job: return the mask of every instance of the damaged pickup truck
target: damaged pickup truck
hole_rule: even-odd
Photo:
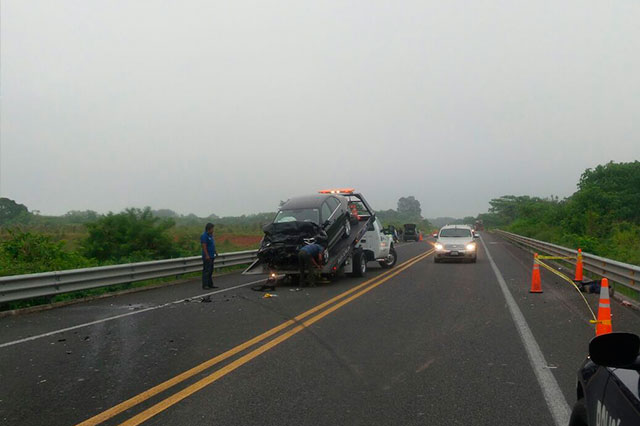
[[[381,231],[377,232],[385,241],[378,244],[387,250],[382,254],[371,250],[370,243],[364,248],[361,243],[365,234],[373,228],[379,228],[372,210],[362,195],[354,193],[353,189],[324,190],[312,195],[292,198],[282,205],[273,222],[263,228],[265,234],[257,255],[258,259],[243,273],[248,274],[269,274],[271,280],[283,274],[295,282],[299,276],[298,251],[306,244],[317,243],[324,247],[321,274],[329,278],[341,271],[356,276],[363,276],[366,272],[368,260],[379,260],[382,266],[392,267],[395,263],[395,250]]]

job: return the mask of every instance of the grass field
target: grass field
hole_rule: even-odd
[[[118,285],[34,299],[7,303],[0,307],[0,311],[19,309],[53,303],[66,302],[74,300],[101,296],[139,288],[160,285],[172,281],[176,281],[177,277],[170,277]],[[52,241],[64,243],[64,251],[73,252],[80,252],[82,248],[82,242],[89,235],[84,225],[66,225],[49,227],[40,226],[30,227],[20,227],[23,231],[50,237]],[[215,235],[216,249],[220,253],[257,249],[263,235],[240,233],[238,234],[226,231]],[[199,227],[174,227],[169,231],[173,241],[180,249],[182,256],[198,256],[201,252],[199,239],[202,231]],[[7,229],[0,228],[0,241],[9,239],[11,235]],[[199,273],[183,275],[179,279],[198,277]],[[29,263],[22,273],[40,272],[42,271],[31,270]],[[226,268],[216,271],[216,273],[227,272],[232,269]],[[231,268],[235,270],[244,268],[239,266]],[[7,275],[0,271],[0,276]]]

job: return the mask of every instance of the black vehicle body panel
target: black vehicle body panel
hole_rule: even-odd
[[[293,221],[295,222],[275,223],[269,224],[263,229],[265,233],[262,243],[257,255],[259,259],[269,266],[270,269],[291,269],[297,267],[298,263],[298,254],[299,250],[305,243],[305,239],[313,239],[318,243],[326,247],[328,241],[326,235],[321,226],[312,222],[305,222]]]
[[[341,236],[346,224],[349,220],[350,216],[346,199],[335,195],[319,194],[314,194],[305,196],[295,197],[289,200],[282,205],[278,214],[288,211],[294,211],[302,209],[314,209],[318,210],[318,217],[313,219],[305,218],[304,221],[309,222],[313,222],[320,226],[326,232],[328,240],[328,248],[332,248]]]
[[[631,369],[600,367],[587,358],[578,372],[578,379],[579,383],[577,395],[578,399],[584,398],[589,426],[594,426],[598,424],[613,424],[632,425],[640,424],[640,397],[639,393],[640,379],[640,372]]]

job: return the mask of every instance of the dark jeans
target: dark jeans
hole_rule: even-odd
[[[213,258],[209,259],[203,259],[202,286],[204,288],[212,288],[213,286],[212,273],[213,275],[214,260]]]
[[[300,282],[302,285],[307,284],[311,286],[314,286],[316,282],[317,274],[316,268],[312,261],[312,256],[308,253],[304,251],[300,251],[298,255],[300,271]]]

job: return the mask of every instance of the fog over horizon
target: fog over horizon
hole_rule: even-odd
[[[395,209],[399,197],[413,195],[421,202],[424,218],[474,216],[487,210],[489,200],[504,195],[571,196],[584,169],[611,162],[640,160],[640,1],[462,1],[352,2],[238,1],[126,2],[5,0],[0,7],[0,194],[45,214],[59,215],[71,210],[119,211],[128,207],[167,208],[182,214],[229,216],[277,210],[280,200],[331,187],[353,187],[364,194],[375,210]]]

